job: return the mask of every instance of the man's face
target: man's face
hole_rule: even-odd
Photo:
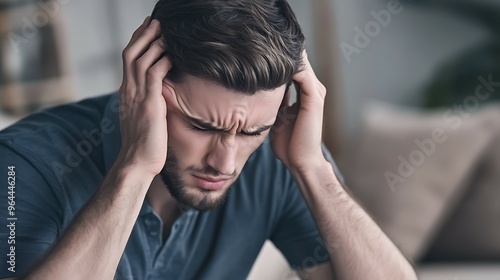
[[[164,82],[164,90],[169,90],[167,84],[173,88],[174,95],[167,95],[168,153],[166,163],[160,174],[171,194],[181,205],[201,210],[210,210],[223,202],[231,186],[237,178],[250,155],[262,144],[275,120],[285,91],[285,85],[271,91],[261,91],[249,96],[229,90],[214,83],[188,75],[182,83]]]

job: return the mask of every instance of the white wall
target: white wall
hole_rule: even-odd
[[[463,20],[453,15],[409,4],[405,1],[401,1],[403,11],[397,15],[393,15],[389,25],[381,30],[378,36],[374,37],[368,47],[362,49],[360,54],[352,56],[352,60],[349,64],[338,46],[337,49],[342,77],[347,125],[351,132],[356,130],[359,125],[361,111],[366,103],[372,99],[380,99],[400,104],[411,105],[421,104],[421,87],[429,82],[437,66],[470,47],[486,39],[489,35],[478,26]],[[368,1],[362,0],[334,0],[334,15],[337,23],[338,43],[346,42],[353,45],[356,25],[363,30],[367,23],[374,19],[370,13],[371,10],[379,11],[387,8],[387,0]]]
[[[121,82],[122,65],[121,60],[121,52],[128,42],[133,32],[151,12],[156,1],[150,0],[137,1],[133,0],[87,0],[83,1],[75,0],[69,0],[64,7],[64,16],[67,24],[66,29],[66,36],[69,41],[68,47],[75,78],[78,99],[103,94],[117,89]]]

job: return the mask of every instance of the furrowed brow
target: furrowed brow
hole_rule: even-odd
[[[228,132],[229,130],[219,127],[216,126],[209,122],[196,118],[188,116],[186,116],[189,120],[201,128],[204,129],[213,131]],[[270,124],[272,125],[265,125],[256,129],[257,130],[249,131],[242,131],[242,133],[249,134],[257,134],[265,131],[271,128],[274,125]]]
[[[218,127],[217,127],[211,123],[204,121],[200,119],[188,116],[187,117],[190,121],[194,123],[201,128],[209,130],[225,132],[228,131],[222,128]]]

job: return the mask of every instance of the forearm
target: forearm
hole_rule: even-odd
[[[98,191],[80,211],[75,217],[65,232],[43,259],[25,278],[30,279],[113,279],[119,262],[141,207],[148,188],[153,178],[146,178],[134,168],[123,166],[117,162],[111,170]]]
[[[309,207],[331,257],[331,261],[338,279],[386,279],[390,280],[417,279],[414,270],[398,249],[369,216],[346,192],[338,181],[330,164],[326,161],[307,171],[291,171],[301,190]]]

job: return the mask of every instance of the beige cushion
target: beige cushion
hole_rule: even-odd
[[[476,171],[468,189],[464,197],[443,228],[436,239],[432,243],[433,245],[428,254],[427,259],[431,260],[464,261],[500,261],[500,128],[496,134],[495,139],[489,147],[484,157],[481,161]],[[498,109],[500,112],[500,105]]]
[[[358,141],[349,155],[351,159],[344,171],[346,176],[347,184],[357,198],[386,233],[410,260],[416,261],[420,258],[439,228],[443,220],[447,217],[466,190],[466,183],[478,160],[483,154],[492,138],[492,130],[490,126],[499,118],[497,111],[489,109],[473,112],[469,118],[460,118],[455,114],[444,115],[446,111],[437,111],[430,113],[411,112],[407,109],[385,104],[377,103],[370,106],[365,112],[363,130]]]
[[[255,262],[250,273],[247,278],[248,280],[274,279],[279,280],[296,280],[300,279],[294,271],[290,267],[287,262],[285,258],[270,240],[266,241]]]
[[[472,263],[458,263],[454,264],[426,265],[417,268],[418,279],[421,280],[496,280],[500,279],[500,264],[494,263],[489,264],[487,263],[480,263],[476,264]]]

